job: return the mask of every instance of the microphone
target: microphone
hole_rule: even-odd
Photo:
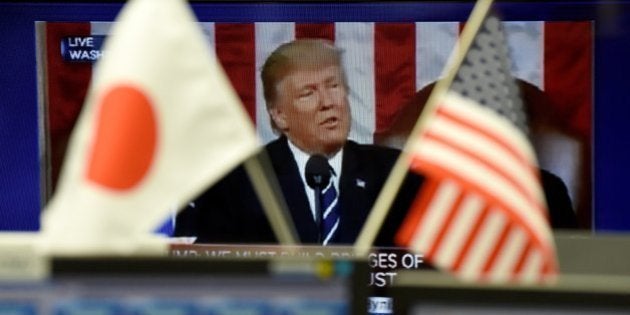
[[[315,202],[316,224],[318,228],[318,243],[322,243],[322,233],[323,211],[321,208],[321,202],[320,198],[322,190],[328,185],[331,175],[330,167],[327,160],[323,155],[315,154],[309,158],[306,164],[305,171],[305,175],[307,183],[314,190]]]
[[[313,189],[317,188],[322,189],[327,186],[331,176],[330,167],[326,158],[322,155],[317,154],[310,157],[306,164],[305,171],[305,175],[307,183]]]

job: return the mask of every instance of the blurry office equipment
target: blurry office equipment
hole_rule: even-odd
[[[367,292],[354,283],[355,265],[349,261],[254,259],[243,260],[227,259],[152,257],[108,257],[76,258],[53,258],[50,267],[50,277],[43,282],[3,282],[0,288],[0,314],[32,314],[188,314],[317,314],[336,315],[365,313],[365,296],[358,296]]]
[[[610,235],[594,236],[583,233],[556,233],[555,237],[561,272],[557,285],[547,286],[485,286],[477,284],[458,282],[444,274],[440,274],[433,271],[403,271],[399,273],[399,280],[391,287],[389,292],[394,298],[394,307],[396,314],[567,314],[626,314],[630,309],[630,263],[630,239],[622,235]]]

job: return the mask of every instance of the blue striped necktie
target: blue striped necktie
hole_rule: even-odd
[[[326,245],[333,241],[340,221],[338,207],[338,195],[334,183],[334,171],[333,173],[327,187],[321,191],[321,208],[323,212],[323,216],[322,217],[323,221],[321,226],[323,239],[322,244]]]

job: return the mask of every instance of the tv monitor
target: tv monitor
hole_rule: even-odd
[[[469,2],[398,2],[394,4],[375,1],[342,3],[326,2],[298,3],[287,2],[271,3],[210,2],[200,1],[192,4],[211,50],[226,71],[263,143],[267,143],[278,137],[271,127],[260,76],[261,67],[269,54],[281,44],[298,38],[323,38],[331,41],[343,51],[343,63],[348,81],[352,122],[349,138],[359,143],[374,144],[401,148],[420,114],[435,82],[441,78],[473,4]],[[613,93],[611,88],[594,86],[595,70],[604,66],[603,57],[595,54],[597,46],[609,34],[602,34],[599,27],[610,24],[603,13],[609,6],[592,3],[566,5],[562,4],[498,2],[495,6],[503,20],[512,61],[511,70],[522,88],[523,99],[528,104],[533,143],[541,166],[564,181],[581,228],[594,230],[593,192],[593,107],[600,88]],[[31,29],[35,34],[38,85],[30,91],[38,95],[38,133],[36,139],[42,151],[39,207],[43,206],[54,192],[70,135],[83,104],[95,63],[103,54],[101,46],[122,4],[93,2],[88,4],[36,4],[21,14],[33,13]],[[37,11],[59,12],[49,18]],[[21,10],[20,5],[6,5],[13,10]],[[78,7],[82,7],[82,14],[72,13]]]

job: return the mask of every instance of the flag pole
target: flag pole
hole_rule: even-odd
[[[478,0],[475,5],[460,38],[443,79],[438,80],[419,118],[407,140],[405,146],[390,173],[355,243],[354,247],[355,253],[359,256],[367,256],[376,237],[406,175],[411,161],[409,150],[410,146],[419,135],[434,114],[439,101],[453,81],[459,67],[463,62],[467,51],[472,43],[477,32],[489,11],[493,0]]]
[[[264,172],[271,167],[265,151],[261,154],[256,154],[249,158],[244,163],[245,169],[251,181],[255,191],[260,201],[271,226],[280,244],[291,246],[297,245],[297,234],[292,220],[288,213],[286,204],[283,198],[280,198],[280,190],[275,176]]]

